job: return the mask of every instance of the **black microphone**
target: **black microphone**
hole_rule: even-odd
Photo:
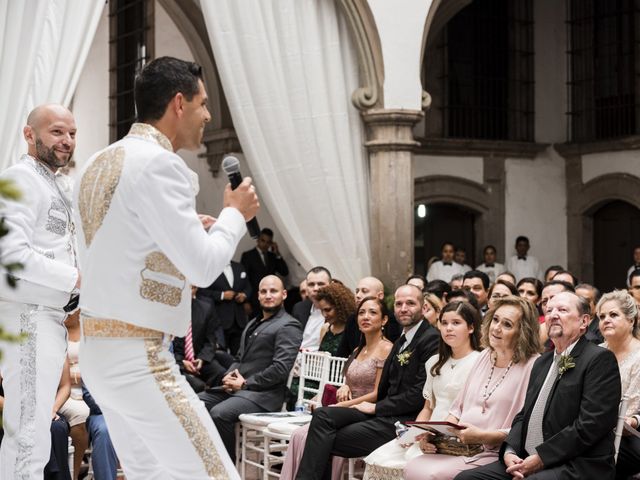
[[[227,156],[223,158],[222,165],[222,169],[224,170],[228,177],[232,190],[235,190],[241,183],[243,179],[240,170],[240,164],[238,159],[233,156]],[[260,234],[260,229],[256,216],[246,223],[249,234],[252,238],[257,239]]]

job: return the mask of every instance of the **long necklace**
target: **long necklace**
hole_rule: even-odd
[[[488,388],[493,376],[494,371],[497,358],[493,362],[489,377],[484,387],[484,391],[482,395],[483,401],[482,409],[482,413],[485,414],[487,407],[487,402],[488,400],[502,382],[506,376],[510,369],[513,364],[513,360],[510,361],[505,371],[502,376],[494,385],[492,389],[488,393]]]

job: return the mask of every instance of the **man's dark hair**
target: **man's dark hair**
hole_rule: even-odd
[[[493,249],[493,251],[497,253],[497,250],[495,246],[490,244],[491,245],[486,245],[483,250],[483,254],[485,254],[488,249]]]
[[[316,273],[321,273],[323,272],[327,274],[330,280],[332,279],[331,273],[330,272],[326,267],[320,266],[316,266],[312,268],[307,272],[307,276],[311,273],[318,274]]]
[[[528,237],[524,236],[521,235],[516,238],[516,242],[515,243],[517,244],[521,242],[525,242],[528,244],[530,244]]]
[[[640,268],[636,268],[638,269],[633,270],[629,276],[629,285],[633,284],[632,283],[633,278],[638,277],[640,277]]]
[[[164,56],[156,59],[147,64],[136,78],[134,94],[138,120],[142,122],[161,119],[164,114],[171,99],[178,93],[182,93],[187,100],[191,101],[199,91],[198,79],[202,79],[202,69],[198,64],[181,60],[173,57]]]
[[[602,295],[599,289],[592,285],[587,283],[581,283],[575,286],[575,288],[576,292],[578,289],[583,289],[592,291],[594,294],[594,300],[596,304],[597,304],[600,299]]]
[[[555,277],[561,274],[568,274],[572,278],[574,286],[575,285],[577,285],[579,283],[577,277],[570,272],[566,270],[560,270],[556,272],[552,278],[552,280],[556,278]]]
[[[548,275],[550,271],[555,271],[559,272],[560,271],[564,271],[564,267],[563,267],[559,265],[551,265],[545,270],[544,277],[543,277],[546,281],[546,278]]]
[[[483,286],[485,290],[489,290],[488,289],[490,285],[490,280],[487,274],[481,271],[477,270],[473,270],[466,272],[463,277],[463,283],[465,279],[470,279],[477,278],[481,279]]]
[[[447,299],[449,304],[457,299],[459,300],[463,298],[467,300],[475,309],[479,311],[479,305],[477,299],[475,295],[469,291],[462,289],[458,290],[454,290],[449,294]]]
[[[274,233],[273,230],[267,227],[266,227],[262,229],[261,228],[260,235],[264,235],[268,236],[272,238],[274,237]]]
[[[449,241],[446,241],[441,244],[441,250],[443,250],[445,246],[449,245],[454,248],[454,252],[456,248],[454,243]]]
[[[559,280],[551,280],[543,285],[543,289],[549,286],[554,285],[561,285],[564,287],[564,291],[568,291],[575,294],[575,290],[574,286],[567,282]]]
[[[427,283],[424,290],[425,293],[431,293],[437,296],[441,300],[445,300],[450,294],[452,290],[450,285],[446,282],[438,279],[439,280],[433,280]]]

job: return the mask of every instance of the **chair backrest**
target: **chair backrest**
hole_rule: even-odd
[[[302,352],[300,370],[298,396],[298,402],[304,401],[304,392],[310,392],[314,397],[321,393],[328,378],[329,374],[329,366],[330,354],[327,352]],[[309,383],[309,381],[316,382],[318,383]]]
[[[627,395],[623,395],[621,400],[619,409],[618,414],[618,420],[615,431],[614,444],[615,450],[615,454],[614,461],[617,462],[619,448],[623,431],[626,414],[628,399]]]
[[[342,357],[330,357],[329,362],[329,369],[328,378],[326,383],[339,387],[343,385],[345,380],[343,372],[347,359]]]

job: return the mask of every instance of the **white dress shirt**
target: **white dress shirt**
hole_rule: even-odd
[[[452,261],[451,264],[444,264],[441,259],[433,263],[429,269],[426,277],[427,281],[442,280],[449,283],[454,275],[463,274],[465,273],[464,266]]]
[[[496,278],[505,271],[504,265],[497,262],[488,267],[485,262],[476,267],[476,270],[481,271],[487,274],[489,278],[491,283],[495,283]]]
[[[325,321],[324,317],[319,309],[312,305],[310,315],[305,326],[303,333],[303,337],[300,349],[310,351],[318,351],[320,344],[320,332]]]
[[[508,260],[506,267],[507,271],[511,272],[516,278],[516,283],[520,281],[523,278],[531,277],[541,279],[541,273],[539,265],[539,261],[535,257],[528,255],[523,258],[519,258],[516,254]]]
[[[126,137],[94,155],[87,163],[79,176],[74,191],[74,214],[78,231],[78,245],[82,276],[81,308],[87,316],[120,320],[138,326],[157,330],[179,336],[184,336],[190,322],[191,295],[190,286],[208,287],[219,275],[230,261],[240,239],[246,231],[244,216],[235,208],[224,208],[208,232],[204,230],[195,210],[195,192],[192,172],[180,157],[174,153],[167,137],[149,124],[134,124]]]

